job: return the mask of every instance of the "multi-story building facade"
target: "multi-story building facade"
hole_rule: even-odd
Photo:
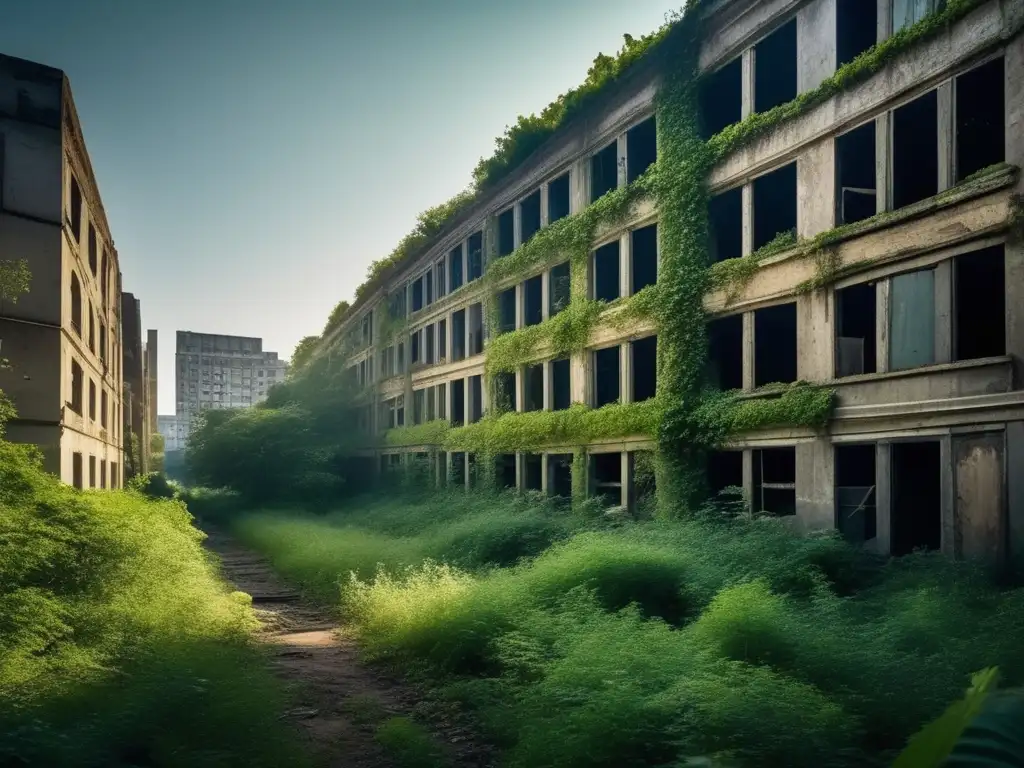
[[[158,432],[164,437],[164,443],[165,453],[171,453],[184,450],[187,442],[188,434],[184,420],[180,420],[176,415],[158,415]]]
[[[195,416],[206,409],[249,408],[265,400],[270,389],[274,384],[284,380],[287,370],[287,362],[279,359],[277,352],[263,352],[261,338],[231,336],[177,331],[175,364],[176,382],[176,415],[178,426],[187,435]]]
[[[80,488],[120,488],[123,464],[120,273],[118,258],[80,126],[68,80],[62,71],[0,54],[0,260],[25,260],[32,277],[28,292],[15,301],[0,302],[0,337],[10,368],[0,370],[0,387],[15,403],[19,415],[7,428],[7,439],[40,445],[47,469]]]
[[[819,89],[807,104],[774,112],[771,126],[717,157],[708,175],[708,265],[744,277],[715,282],[704,298],[710,382],[751,402],[777,399],[780,383],[808,382],[836,393],[826,426],[781,424],[733,433],[706,458],[711,491],[739,485],[752,508],[790,517],[801,529],[837,528],[877,552],[901,554],[923,546],[962,556],[1024,553],[1024,252],[1017,237],[1024,147],[1024,4],[1019,0],[909,3],[905,0],[717,0],[702,5],[700,120],[706,138]],[[321,344],[318,354],[344,352],[353,375],[370,393],[365,426],[380,438],[365,453],[379,468],[412,453],[435,457],[439,477],[472,484],[474,455],[447,440],[412,445],[392,429],[432,421],[471,425],[499,408],[494,393],[503,391],[515,413],[638,403],[659,390],[658,330],[674,318],[640,314],[620,323],[633,295],[659,282],[666,257],[655,198],[642,196],[626,215],[597,227],[581,282],[569,261],[518,259],[525,266],[488,281],[487,272],[561,217],[579,215],[610,191],[627,187],[655,161],[665,105],[655,100],[665,76],[664,63],[640,64],[451,222],[425,251],[395,267]],[[627,506],[634,504],[639,453],[658,448],[656,433],[644,431],[578,442],[554,436],[546,446],[531,442],[497,457],[499,483],[564,495],[581,487]],[[607,301],[581,347],[560,354],[545,333],[510,374],[487,375],[496,333],[516,333],[548,322],[576,300]],[[858,77],[832,78],[838,70],[864,52]]]
[[[141,303],[132,293],[123,293],[121,297],[123,342],[124,416],[124,432],[126,436],[125,479],[150,471],[151,415],[154,406],[151,402],[152,392],[155,382],[155,372],[148,367],[155,362],[155,355],[149,349],[149,342],[155,343],[156,331],[149,331],[145,344],[142,337]],[[137,443],[137,447],[131,446],[132,436]]]

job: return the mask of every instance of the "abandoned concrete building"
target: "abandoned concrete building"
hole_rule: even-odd
[[[13,401],[19,414],[6,428],[7,439],[40,446],[47,470],[80,488],[120,488],[123,482],[121,275],[118,258],[84,141],[68,80],[60,70],[0,54],[0,261],[26,261],[30,275],[29,290],[15,301],[0,301],[0,339],[8,367],[0,366],[0,389]]]
[[[943,14],[944,22],[888,57],[868,76],[843,86],[716,160],[709,176],[709,265],[741,259],[754,265],[746,279],[707,292],[708,376],[718,387],[751,399],[777,397],[778,384],[804,382],[834,390],[836,399],[826,427],[778,426],[734,434],[711,454],[706,468],[711,491],[740,486],[753,510],[789,516],[804,530],[833,527],[875,551],[898,555],[923,547],[961,556],[1004,557],[1008,551],[1024,552],[1024,246],[1016,237],[1024,144],[1024,1],[890,0],[717,0],[704,5],[699,118],[706,138],[813,91],[850,61]],[[474,424],[500,409],[496,393],[504,393],[514,418],[528,412],[642,402],[659,392],[658,316],[616,323],[632,297],[658,281],[663,257],[658,208],[650,198],[638,201],[624,220],[597,229],[586,270],[586,298],[606,302],[584,347],[561,357],[541,343],[515,371],[493,374],[486,360],[496,337],[549,322],[569,305],[575,286],[568,261],[536,265],[489,283],[484,274],[559,219],[580,214],[608,192],[628,186],[660,157],[659,69],[641,64],[610,88],[584,118],[571,121],[449,225],[427,250],[393,269],[383,284],[355,304],[319,350],[343,349],[351,372],[371,395],[363,426],[378,438],[364,455],[383,468],[420,454],[436,462],[438,482],[473,483],[476,455],[438,440],[416,444],[389,438],[396,430],[424,423]],[[570,444],[530,445],[495,457],[499,484],[567,496],[579,487],[629,508],[637,495],[638,455],[659,445],[650,432]]]

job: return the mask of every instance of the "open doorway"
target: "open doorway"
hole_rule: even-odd
[[[856,543],[863,543],[874,539],[877,534],[876,511],[876,444],[860,444],[856,445],[837,445],[835,451],[837,528],[847,540]]]
[[[939,440],[894,443],[891,448],[892,453],[891,554],[897,556],[908,554],[918,549],[937,550],[941,548],[941,453]]]
[[[598,453],[590,455],[594,474],[594,488],[596,497],[600,498],[606,506],[621,506],[622,492],[622,466],[621,453]]]

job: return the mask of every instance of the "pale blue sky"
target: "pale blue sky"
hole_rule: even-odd
[[[477,159],[492,152],[494,138],[519,114],[538,111],[560,93],[582,81],[596,52],[614,53],[626,32],[637,35],[653,31],[682,0],[434,0],[176,0],[0,0],[0,51],[66,70],[121,261],[125,289],[141,298],[144,328],[157,328],[160,335],[159,413],[174,412],[173,346],[175,330],[261,336],[265,347],[288,357],[300,337],[319,333],[332,306],[353,294],[371,261],[389,253],[422,210],[445,200],[466,186]]]

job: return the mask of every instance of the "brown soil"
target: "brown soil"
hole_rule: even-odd
[[[269,646],[274,669],[293,692],[291,709],[280,716],[293,722],[304,736],[318,764],[331,768],[383,768],[396,765],[374,737],[378,725],[392,716],[411,716],[414,710],[424,710],[421,700],[409,686],[360,660],[355,643],[327,611],[302,600],[301,595],[283,583],[263,559],[220,532],[210,532],[206,545],[221,558],[223,576],[237,589],[250,594],[262,627],[257,637]],[[427,722],[420,718],[447,754],[446,764],[458,768],[483,768],[492,764],[489,751],[475,743],[461,717],[440,715],[435,711]]]

